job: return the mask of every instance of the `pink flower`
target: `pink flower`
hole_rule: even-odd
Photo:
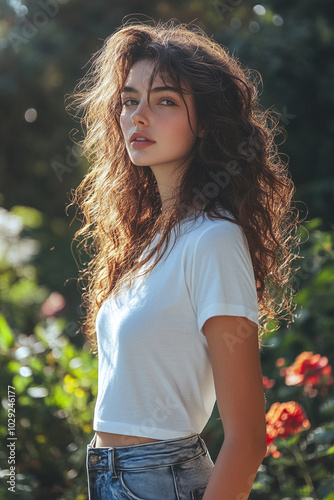
[[[49,296],[44,302],[41,307],[41,314],[45,317],[54,317],[59,315],[64,309],[66,305],[66,303],[65,299],[62,295],[57,292],[52,292]]]

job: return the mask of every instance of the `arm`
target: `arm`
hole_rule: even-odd
[[[203,500],[247,500],[258,469],[266,453],[266,437],[265,404],[258,341],[258,328],[256,324],[244,317],[236,316],[213,316],[206,321],[203,328],[208,345],[213,371],[217,400],[217,404],[224,430],[224,440],[204,495]]]

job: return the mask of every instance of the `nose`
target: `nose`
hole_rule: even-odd
[[[148,103],[146,103],[142,101],[138,105],[133,112],[131,118],[134,125],[140,124],[143,125],[147,125],[149,122],[149,113],[150,109]]]

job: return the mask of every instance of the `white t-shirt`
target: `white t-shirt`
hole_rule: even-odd
[[[258,325],[258,303],[253,268],[246,238],[239,226],[221,219],[210,219],[205,214],[195,221],[187,219],[180,222],[181,233],[171,251],[172,239],[162,260],[146,275],[136,279],[130,289],[117,298],[108,298],[99,310],[96,321],[98,345],[98,392],[94,415],[93,430],[158,439],[171,439],[188,436],[193,433],[201,433],[211,415],[216,399],[213,375],[207,343],[202,327],[208,318],[218,315],[244,316]],[[144,265],[145,270],[151,265],[151,261]]]

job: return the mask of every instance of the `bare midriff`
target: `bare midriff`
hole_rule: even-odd
[[[147,438],[145,437],[133,436],[118,434],[96,431],[96,440],[95,447],[106,447],[127,446],[131,446],[151,442],[160,441],[162,440]]]

